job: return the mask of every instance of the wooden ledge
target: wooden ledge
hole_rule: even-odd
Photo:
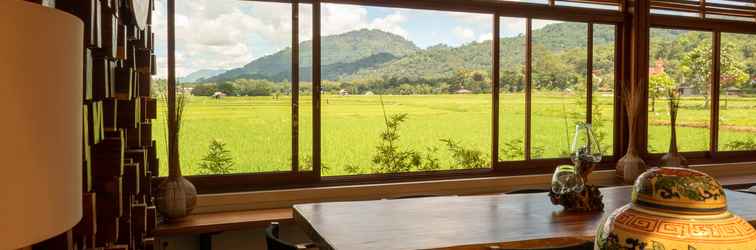
[[[155,236],[194,235],[255,228],[263,228],[267,226],[272,222],[287,223],[293,223],[293,214],[291,208],[279,208],[277,209],[270,209],[243,211],[225,212],[221,212],[191,215],[180,221],[159,224],[155,232]]]
[[[232,208],[243,211],[210,211],[190,216],[181,221],[176,222],[159,224],[155,232],[155,236],[194,235],[255,228],[264,228],[272,222],[289,223],[294,223],[291,205],[312,202],[339,201],[377,199],[386,198],[376,195],[422,194],[432,192],[443,195],[467,195],[501,193],[519,188],[538,187],[546,187],[550,181],[550,176],[525,176],[501,178],[489,178],[481,180],[460,180],[382,185],[375,185],[356,187],[342,187],[276,191],[241,194],[228,194],[214,195],[216,202],[222,204],[226,202],[233,204]],[[737,167],[712,167],[700,169],[715,176],[722,185],[732,190],[746,189],[756,184],[756,174],[753,163]],[[613,171],[600,171],[591,178],[598,184],[608,186],[623,185],[615,181]],[[245,211],[244,206],[260,206],[261,203],[275,208],[263,208]],[[208,203],[210,197],[206,196],[201,201]]]

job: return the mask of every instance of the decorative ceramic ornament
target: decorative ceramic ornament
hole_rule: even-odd
[[[654,168],[640,175],[634,186],[631,203],[615,211],[598,226],[596,237],[596,249],[606,250],[615,249],[645,249],[712,250],[717,249],[728,250],[756,250],[756,231],[746,220],[728,212],[725,193],[720,184],[712,177],[702,172],[683,168]]]

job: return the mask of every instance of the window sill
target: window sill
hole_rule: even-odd
[[[228,193],[199,195],[195,213],[208,213],[280,208],[289,208],[294,204],[337,201],[371,200],[413,195],[471,195],[508,192],[523,189],[546,189],[550,186],[551,174],[472,178],[445,180],[377,184],[288,189],[280,190]],[[745,185],[756,183],[756,162],[728,164],[700,165],[691,167],[705,172],[719,179],[722,184],[729,187],[741,188]],[[615,179],[615,170],[594,171],[589,181],[593,185],[608,186],[624,185]]]

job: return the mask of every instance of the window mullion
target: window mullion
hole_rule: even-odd
[[[499,160],[498,154],[499,146],[499,113],[500,107],[499,102],[500,94],[500,72],[499,74],[500,66],[500,18],[497,14],[493,14],[493,21],[492,54],[492,72],[491,74],[492,86],[492,149],[491,158],[492,168],[495,168],[496,164]]]
[[[525,160],[531,160],[531,133],[532,101],[531,103],[532,95],[532,28],[532,19],[527,17],[526,24],[526,62],[525,75],[526,79],[525,94],[526,115],[525,124],[526,131],[525,138]]]
[[[312,86],[313,136],[313,164],[313,170],[318,177],[322,176],[321,169],[321,0],[312,0],[312,6],[313,10],[312,17],[313,30],[312,47]]]
[[[710,79],[711,111],[710,124],[710,137],[709,150],[711,155],[713,156],[718,152],[719,110],[720,81],[721,69],[721,32],[716,31],[713,33],[712,46],[712,59]]]
[[[292,0],[292,40],[291,71],[291,92],[292,90],[291,99],[291,109],[292,119],[291,123],[292,127],[292,137],[291,168],[293,172],[297,172],[299,169],[299,125],[299,111],[298,107],[299,103],[299,30],[299,0]]]
[[[586,83],[586,94],[587,98],[586,103],[586,123],[592,123],[592,106],[593,100],[592,96],[593,88],[593,41],[594,25],[591,21],[587,26],[587,48]]]

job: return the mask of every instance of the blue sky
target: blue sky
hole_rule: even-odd
[[[201,69],[229,69],[242,66],[255,59],[274,53],[291,45],[291,4],[229,0],[195,0],[193,1],[177,1],[176,12],[177,74],[179,77]],[[339,34],[358,29],[378,29],[399,35],[413,42],[419,47],[424,48],[439,44],[455,46],[492,39],[492,15],[450,12],[329,4],[322,4],[322,35]],[[156,54],[158,58],[158,78],[165,78],[166,72],[165,33],[166,29],[165,0],[158,0],[154,17],[154,30],[156,34]],[[307,40],[312,36],[311,16],[312,10],[310,5],[302,5],[300,12],[300,39]],[[524,19],[514,18],[502,18],[502,37],[515,36],[524,32]],[[551,22],[534,22],[536,30]]]

